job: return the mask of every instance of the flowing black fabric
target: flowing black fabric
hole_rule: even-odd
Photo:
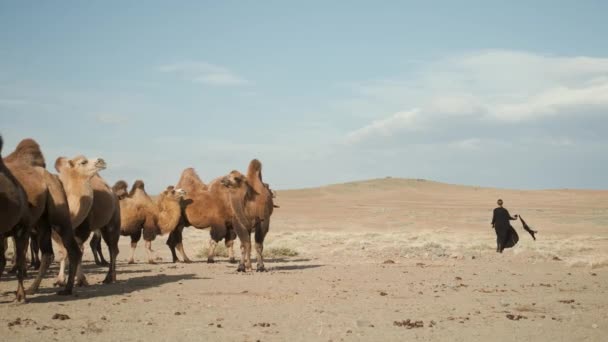
[[[520,215],[519,218],[523,226],[524,230],[525,230],[532,236],[534,240],[536,240],[535,235],[537,232],[529,227]]]
[[[518,234],[510,224],[510,220],[515,220],[515,218],[511,217],[508,211],[505,208],[499,207],[494,209],[492,223],[494,226],[497,238],[497,248],[501,253],[504,248],[510,248],[515,246],[519,240]]]

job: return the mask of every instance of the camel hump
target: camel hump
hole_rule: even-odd
[[[37,142],[31,138],[27,138],[22,140],[17,146],[15,150],[8,156],[6,158],[7,161],[11,162],[15,160],[19,160],[31,166],[37,166],[41,167],[46,168],[44,157]]]
[[[144,180],[136,180],[133,185],[129,194],[129,197],[133,196],[136,190],[139,189],[140,189],[145,192],[145,185],[143,181]]]
[[[127,182],[123,180],[120,180],[116,182],[112,188],[113,191],[115,192],[119,190],[126,190],[128,186]]]
[[[257,159],[252,159],[249,165],[249,170],[252,171],[261,171],[262,167],[262,163]]]
[[[203,182],[196,172],[192,167],[184,169],[178,182],[176,185],[177,188],[187,189],[191,190],[195,188],[206,189],[207,185]]]

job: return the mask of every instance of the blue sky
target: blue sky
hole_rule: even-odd
[[[50,166],[58,156],[101,156],[110,164],[103,174],[108,181],[144,179],[152,193],[176,182],[182,169],[193,166],[206,182],[233,169],[244,170],[251,158],[263,161],[265,179],[276,189],[298,188],[384,176],[422,178],[460,184],[532,189],[545,188],[608,188],[608,84],[607,3],[602,1],[562,1],[506,2],[478,1],[380,2],[366,1],[284,1],[100,2],[0,2],[0,131],[5,141],[5,155],[24,137],[38,139]]]

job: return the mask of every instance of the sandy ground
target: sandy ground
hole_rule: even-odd
[[[303,190],[279,191],[277,201],[282,207],[274,212],[266,249],[284,248],[298,252],[297,256],[268,258],[266,265],[270,272],[241,274],[221,256],[216,264],[207,264],[199,253],[208,240],[208,232],[188,228],[185,233],[186,250],[197,262],[190,264],[172,264],[163,237],[154,242],[155,251],[163,261],[156,265],[145,264],[143,245],[137,251],[138,264],[128,266],[129,239],[121,239],[118,269],[118,284],[100,285],[106,270],[93,265],[90,250],[85,253],[86,270],[91,286],[75,289],[75,296],[57,297],[51,283],[58,267],[54,265],[39,294],[29,297],[26,305],[13,302],[16,283],[13,275],[5,276],[0,282],[0,329],[3,341],[22,340],[139,340],[313,341],[385,340],[462,341],[604,341],[608,333],[608,191],[555,190],[547,191],[522,191],[456,186],[417,180],[385,179]],[[491,211],[498,196],[502,198],[512,214],[518,213],[539,232],[536,242],[515,223],[521,242],[501,255],[495,253],[494,234],[490,227]],[[66,320],[52,319],[56,313],[68,315]]]

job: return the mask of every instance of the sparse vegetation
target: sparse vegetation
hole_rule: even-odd
[[[286,247],[266,247],[263,254],[265,258],[290,257],[294,257],[300,255],[296,250]],[[218,244],[215,250],[215,255],[221,257],[228,257],[228,251],[224,244]],[[197,254],[197,258],[203,259],[207,258],[208,252],[208,246],[204,246]],[[238,248],[235,249],[238,250]]]

